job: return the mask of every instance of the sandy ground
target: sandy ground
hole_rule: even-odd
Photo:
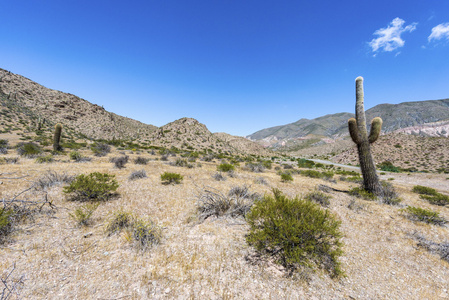
[[[24,283],[17,298],[24,299],[445,299],[449,298],[449,263],[419,247],[411,235],[418,233],[435,242],[448,242],[448,227],[409,221],[400,210],[406,204],[439,211],[442,216],[449,220],[449,207],[432,206],[410,191],[417,184],[433,187],[449,195],[449,182],[443,174],[388,174],[381,176],[393,183],[403,200],[402,206],[391,206],[372,201],[356,199],[343,192],[333,192],[329,210],[342,221],[341,229],[344,234],[344,253],[341,260],[346,276],[338,279],[332,279],[322,271],[288,277],[282,269],[269,261],[256,259],[254,250],[245,243],[248,227],[243,219],[211,218],[199,223],[195,216],[195,196],[207,185],[225,193],[233,186],[249,185],[252,192],[270,193],[271,188],[278,188],[291,197],[305,195],[321,183],[342,190],[347,190],[356,184],[340,181],[336,183],[295,175],[293,183],[281,183],[274,169],[258,174],[237,169],[237,177],[218,182],[211,177],[216,171],[216,163],[201,162],[203,166],[190,169],[170,166],[163,162],[154,160],[158,156],[144,155],[153,160],[143,166],[130,163],[123,169],[115,169],[108,159],[119,154],[114,153],[104,158],[95,158],[89,163],[71,163],[66,156],[57,156],[58,163],[38,164],[32,159],[21,158],[16,165],[0,165],[0,199],[10,199],[33,184],[35,180],[48,170],[75,175],[97,171],[116,175],[119,185],[119,197],[102,203],[95,212],[90,227],[79,227],[69,214],[82,204],[67,200],[60,185],[47,190],[48,199],[58,208],[37,213],[34,218],[20,225],[9,241],[0,247],[0,274],[4,275],[15,265],[11,279],[16,280],[23,276]],[[123,232],[110,236],[104,231],[113,213],[121,209],[130,212],[143,219],[150,218],[164,229],[161,243],[145,251],[138,250]],[[160,175],[166,171],[180,173],[185,177],[182,185],[161,185]],[[42,200],[42,193],[31,190],[17,198],[25,200]],[[149,177],[133,181],[128,180],[129,173],[143,168]],[[264,177],[268,185],[254,183],[257,177]],[[131,159],[138,155],[130,153]]]

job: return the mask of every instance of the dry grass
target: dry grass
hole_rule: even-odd
[[[342,220],[341,230],[344,234],[344,254],[341,259],[347,277],[334,281],[323,273],[301,274],[295,277],[286,277],[283,270],[269,261],[261,261],[244,240],[248,227],[242,218],[211,217],[202,222],[193,222],[198,216],[195,207],[197,187],[207,186],[226,194],[232,187],[246,185],[259,194],[270,193],[272,187],[281,189],[287,196],[305,195],[323,183],[339,190],[347,190],[357,184],[347,182],[329,183],[322,180],[295,175],[292,183],[282,184],[275,170],[267,170],[262,174],[266,185],[253,183],[261,175],[237,168],[236,177],[230,177],[225,181],[217,181],[212,178],[218,163],[202,162],[202,168],[179,168],[160,161],[149,161],[147,165],[128,164],[125,169],[114,168],[108,158],[119,155],[115,150],[106,157],[95,157],[90,163],[78,164],[65,157],[52,164],[37,164],[33,159],[21,158],[18,164],[2,165],[2,173],[13,173],[7,177],[29,176],[21,179],[1,179],[0,199],[8,199],[26,188],[48,170],[69,175],[96,172],[115,174],[120,186],[117,191],[121,197],[101,203],[92,216],[90,227],[79,227],[68,214],[77,208],[78,204],[66,200],[59,185],[47,188],[47,196],[58,208],[52,216],[37,214],[33,220],[19,225],[19,230],[14,232],[9,243],[2,245],[0,251],[0,275],[7,273],[15,263],[17,277],[26,274],[20,297],[26,299],[46,299],[50,298],[89,299],[121,298],[130,299],[304,299],[312,298],[323,299],[351,298],[356,299],[435,299],[448,296],[449,263],[439,256],[419,247],[410,234],[416,231],[435,243],[444,243],[448,228],[409,221],[400,212],[398,207],[362,200],[356,200],[364,208],[358,210],[347,208],[353,198],[345,193],[331,191],[332,200],[328,208]],[[109,236],[106,230],[109,221],[116,211],[132,212],[137,218],[152,220],[163,229],[161,242],[144,252],[135,247],[127,230]],[[449,208],[432,206],[410,190],[413,185],[420,184],[421,175],[397,174],[393,183],[406,204],[435,210],[449,220]],[[180,185],[162,185],[160,175],[165,172],[180,173],[185,178]],[[439,192],[448,193],[448,185],[444,175],[427,174],[428,179]],[[143,168],[148,177],[133,181],[127,180],[130,173]],[[132,161],[138,155],[127,152]],[[92,156],[87,150],[83,155]]]

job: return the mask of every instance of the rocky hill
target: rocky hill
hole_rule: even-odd
[[[366,111],[367,121],[375,117],[380,117],[384,120],[382,131],[384,133],[392,132],[399,129],[412,127],[415,128],[403,132],[414,132],[419,133],[420,127],[424,124],[442,121],[449,121],[449,99],[444,99],[440,100],[435,100],[411,102],[406,102],[398,104],[380,104]],[[264,129],[256,132],[248,136],[249,139],[261,142],[266,146],[283,147],[289,140],[302,139],[307,138],[311,136],[334,139],[340,137],[348,136],[347,124],[347,120],[355,115],[348,113],[338,113],[317,118],[312,120],[306,119],[301,119],[296,122],[290,124]],[[442,132],[448,132],[443,128],[440,130],[426,130],[426,135],[432,135],[441,136]]]
[[[157,127],[150,125],[106,111],[103,107],[91,103],[74,95],[50,89],[38,84],[27,78],[12,73],[0,68],[0,95],[2,107],[11,111],[27,111],[27,115],[33,118],[37,123],[39,119],[53,124],[55,123],[62,123],[66,128],[70,128],[90,138],[100,139],[132,139],[149,136]]]
[[[91,103],[74,95],[50,89],[22,76],[0,69],[0,138],[16,141],[36,138],[36,132],[40,130],[45,131],[48,139],[50,139],[55,123],[61,123],[64,129],[63,135],[71,140],[82,139],[124,140],[137,142],[146,145],[158,146],[168,148],[175,147],[179,149],[218,152],[229,152],[241,154],[269,155],[270,153],[261,146],[244,138],[223,134],[212,134],[205,125],[192,118],[183,118],[165,125],[160,128],[112,113],[97,105]]]

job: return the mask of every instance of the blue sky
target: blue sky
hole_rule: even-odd
[[[262,0],[226,1],[169,1],[96,1],[72,0],[56,1],[0,1],[0,67],[29,78],[49,88],[72,93],[115,113],[159,126],[183,117],[196,118],[214,132],[225,132],[236,135],[247,135],[263,128],[290,123],[302,118],[312,118],[339,112],[353,112],[355,100],[354,81],[357,76],[365,77],[365,109],[378,104],[449,98],[449,1],[268,1]]]

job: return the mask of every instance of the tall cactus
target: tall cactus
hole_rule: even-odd
[[[348,120],[349,133],[352,139],[357,146],[360,166],[363,177],[363,186],[365,190],[379,196],[382,192],[382,187],[376,172],[375,165],[370,150],[370,144],[376,141],[379,137],[382,125],[382,119],[378,117],[374,118],[371,122],[371,128],[369,136],[368,135],[366,127],[366,120],[364,106],[363,77],[356,77],[356,119],[352,118]]]
[[[58,124],[55,125],[55,128],[53,142],[53,149],[54,151],[58,151],[62,150],[62,147],[60,145],[60,141],[62,129],[62,125],[58,123]]]

